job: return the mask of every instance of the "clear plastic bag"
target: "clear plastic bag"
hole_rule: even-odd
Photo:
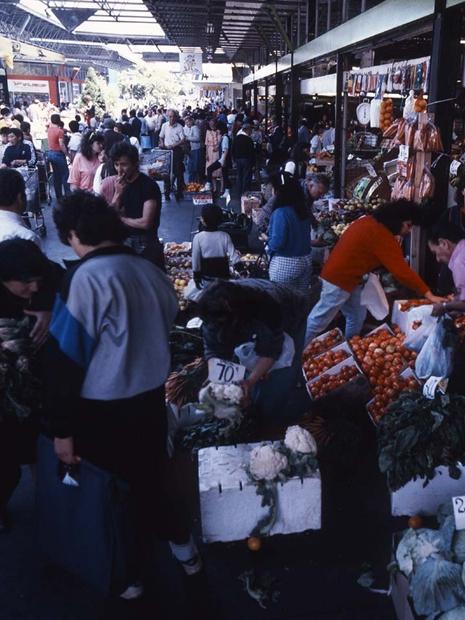
[[[437,318],[431,315],[433,305],[423,305],[408,311],[408,324],[404,346],[411,350],[415,351],[419,353],[423,347],[429,335],[436,325],[437,323]]]
[[[416,360],[415,371],[418,377],[422,379],[427,379],[432,376],[444,378],[449,377],[453,369],[454,343],[451,337],[450,331],[446,327],[446,319],[441,317],[434,328],[430,333]]]

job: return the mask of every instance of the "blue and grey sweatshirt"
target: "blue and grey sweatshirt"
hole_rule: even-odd
[[[87,399],[108,401],[129,398],[161,386],[166,379],[170,366],[169,334],[178,309],[176,297],[168,278],[152,263],[134,254],[130,248],[116,246],[97,250],[87,255],[65,277],[61,292],[57,297],[52,318],[46,368],[48,405],[51,415],[51,432],[59,438],[73,435],[80,399]]]

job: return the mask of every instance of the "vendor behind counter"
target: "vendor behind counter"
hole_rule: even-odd
[[[262,416],[277,418],[285,416],[285,407],[291,391],[297,382],[300,371],[306,317],[308,313],[308,303],[306,297],[284,285],[257,279],[246,279],[232,282],[217,282],[208,288],[199,301],[199,315],[204,322],[202,329],[206,358],[217,357],[227,360],[236,360],[236,348],[246,343],[254,343],[256,358],[250,369],[243,386]],[[286,366],[279,368],[275,367],[282,364]]]

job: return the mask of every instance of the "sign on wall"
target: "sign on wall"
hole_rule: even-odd
[[[17,79],[8,79],[8,88],[10,92],[17,93],[33,93],[46,95],[50,96],[49,86],[49,82],[45,80]]]
[[[202,73],[202,53],[190,52],[179,52],[179,58],[180,70],[181,74],[191,74],[194,76],[200,76]]]

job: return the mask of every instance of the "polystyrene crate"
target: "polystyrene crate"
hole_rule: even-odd
[[[352,351],[347,342],[348,341],[345,341],[324,352],[317,355],[313,358],[312,358],[314,361],[319,359],[322,356],[331,351],[345,350],[349,355],[349,356],[353,356]],[[305,369],[303,367],[302,369],[303,374],[305,382],[309,381],[309,380],[306,375]],[[318,375],[313,379],[317,379],[320,375]]]
[[[315,399],[311,391],[311,387],[315,382],[323,377],[333,375],[338,373],[343,367],[348,366],[354,366],[358,369],[358,373],[361,377],[366,378],[353,356],[350,357],[337,364],[323,373],[313,379],[306,384],[308,394],[312,400],[316,400]],[[359,377],[355,376],[352,380],[346,383],[351,383]]]
[[[326,337],[334,330],[328,330],[328,331],[314,338],[311,342],[324,340],[323,339]],[[337,344],[339,344],[343,342],[345,340],[342,332],[339,328],[335,328],[336,332],[337,331],[340,338],[340,343]],[[306,351],[309,347],[311,343],[309,343],[303,353],[303,357],[305,357]],[[322,353],[323,353],[329,350],[334,347],[328,347],[328,348],[321,352]],[[333,345],[336,346],[338,345]]]

